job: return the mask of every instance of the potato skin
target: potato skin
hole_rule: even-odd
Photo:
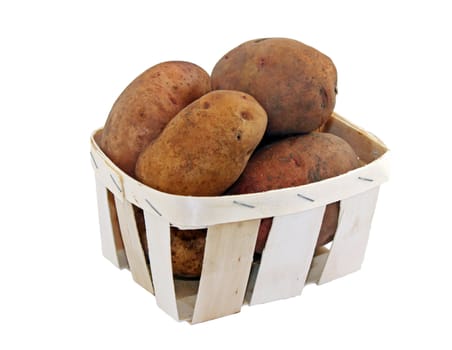
[[[189,278],[198,278],[201,274],[206,235],[208,230],[206,229],[181,230],[175,227],[170,227],[170,240],[172,263],[173,274],[178,277]],[[133,206],[135,218],[141,244],[145,257],[147,263],[149,264],[148,243],[146,235],[145,219],[144,218],[143,210],[135,206]],[[119,230],[119,224],[116,217],[116,224]]]
[[[228,190],[228,194],[241,194],[259,192],[302,185],[333,177],[347,172],[359,166],[358,158],[349,144],[344,140],[332,134],[316,132],[302,135],[289,137],[265,146],[257,150],[250,159],[243,173],[235,184]],[[330,241],[334,235],[337,226],[338,212],[338,203],[332,203],[327,205],[317,245],[323,245]],[[256,247],[256,252],[261,253],[264,247],[271,225],[271,218],[263,219],[260,227]]]
[[[302,133],[307,133],[316,129],[326,121],[333,111],[335,105],[337,88],[337,71],[332,59],[315,49],[296,40],[284,38],[268,38],[248,41],[231,50],[217,62],[211,74],[212,89],[231,89],[243,91],[252,95],[258,100],[267,112],[268,116],[268,126],[267,135],[286,135]]]
[[[158,136],[166,125],[180,110],[199,97],[210,91],[210,77],[208,73],[193,63],[181,61],[170,61],[160,63],[146,70],[136,78],[127,86],[114,103],[104,126],[100,147],[113,162],[130,176],[134,176],[135,165],[139,153],[154,139]]]
[[[171,247],[172,265],[173,273],[175,276],[187,278],[196,278],[200,276],[202,270],[202,266],[205,243],[207,233],[207,229],[184,230],[180,230],[171,226]]]
[[[136,166],[136,176],[143,183],[158,190],[169,193],[182,195],[203,196],[220,195],[236,181],[245,167],[250,156],[263,137],[267,123],[267,116],[265,111],[253,97],[243,92],[218,90],[208,93],[189,105],[177,114],[168,124],[157,139],[147,146],[139,156]]]

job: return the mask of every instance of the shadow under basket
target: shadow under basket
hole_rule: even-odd
[[[164,193],[144,185],[121,171],[101,150],[96,142],[97,129],[91,136],[91,159],[95,174],[103,255],[119,268],[128,268],[136,282],[154,295],[158,306],[175,319],[198,323],[239,312],[244,303],[254,305],[300,295],[306,283],[322,284],[359,270],[363,261],[380,185],[389,179],[389,152],[385,145],[377,138],[334,113],[322,130],[342,137],[354,148],[362,163],[361,167],[339,176],[311,184],[252,194],[210,197],[181,196]],[[202,270],[199,280],[186,280],[175,278],[172,271],[170,237],[170,226],[186,229],[208,228]],[[340,200],[339,220],[334,239],[329,248],[315,249],[325,206]],[[274,217],[265,248],[257,263],[253,258],[260,219]],[[134,206],[143,209],[147,244],[142,244],[135,216]],[[143,246],[149,247],[146,253]]]

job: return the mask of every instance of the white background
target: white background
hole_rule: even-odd
[[[263,1],[253,4],[243,0],[214,2],[180,1],[9,1],[0,4],[0,119],[1,180],[0,275],[0,349],[142,349],[146,348],[221,349],[301,348],[350,349],[413,348],[450,349],[451,305],[451,248],[450,202],[451,192],[450,169],[451,70],[450,17],[446,1],[380,1],[370,5],[361,1]],[[187,60],[198,64],[209,72],[222,55],[245,40],[270,36],[292,37],[315,47],[333,58],[339,73],[337,112],[380,137],[392,151],[392,178],[382,186],[364,264],[359,272],[322,286],[308,285],[300,297],[252,307],[244,306],[241,313],[195,326],[176,322],[156,307],[154,298],[133,282],[128,271],[119,271],[101,255],[94,182],[89,155],[89,133],[102,126],[114,100],[129,82],[148,67],[165,60]]]

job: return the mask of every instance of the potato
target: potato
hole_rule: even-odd
[[[173,274],[178,277],[189,278],[195,278],[199,277],[201,273],[205,242],[207,230],[205,229],[181,230],[175,227],[170,227],[170,240],[171,254]],[[146,261],[149,265],[148,243],[146,233],[145,221],[142,209],[135,206],[133,206],[138,231],[141,245],[145,256]],[[118,243],[122,244],[121,239]]]
[[[157,137],[166,125],[180,110],[199,97],[210,91],[210,78],[207,72],[193,63],[180,61],[168,61],[155,65],[144,72],[129,84],[116,100],[110,112],[104,127],[102,137],[100,141],[100,147],[116,165],[131,176],[133,176],[136,162],[138,155],[151,141]]]
[[[316,132],[302,135],[289,137],[265,146],[257,150],[250,159],[243,173],[235,184],[228,190],[228,194],[239,194],[259,192],[302,185],[333,177],[347,172],[359,166],[358,158],[349,144],[341,138],[332,134]],[[338,217],[338,203],[327,205],[317,245],[323,245],[332,239],[336,230]],[[260,227],[256,247],[256,252],[261,253],[264,247],[271,225],[271,219],[263,219]]]
[[[206,229],[184,230],[180,230],[171,226],[171,247],[172,265],[173,273],[175,276],[187,278],[196,278],[200,276],[202,268],[203,256],[207,231]]]
[[[212,89],[228,89],[239,90],[250,94],[256,98],[268,113],[268,126],[267,135],[284,135],[306,133],[314,130],[324,123],[331,114],[335,106],[337,87],[337,70],[331,59],[314,48],[292,39],[282,38],[268,38],[248,41],[233,49],[221,58],[216,64],[211,74]]]
[[[340,206],[340,202],[333,202],[335,203],[328,204],[325,209],[324,215],[318,239],[316,246],[318,248],[332,241],[334,237],[337,228],[339,215]]]
[[[138,157],[135,171],[138,180],[149,186],[161,191],[174,194],[198,196],[207,196],[220,195],[237,180],[245,167],[250,156],[262,138],[267,124],[267,116],[265,111],[253,97],[243,92],[218,90],[208,93],[187,106],[170,121],[158,138],[148,145]]]

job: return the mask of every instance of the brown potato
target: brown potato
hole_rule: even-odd
[[[268,113],[268,126],[267,135],[284,135],[306,133],[315,130],[326,121],[333,111],[335,104],[337,88],[337,70],[331,59],[314,48],[292,39],[280,38],[268,38],[248,41],[230,51],[219,60],[212,71],[211,77],[213,89],[230,89],[242,91],[250,94],[256,98]]]
[[[161,191],[174,194],[198,196],[220,195],[237,180],[245,167],[250,156],[262,138],[267,124],[267,116],[265,111],[253,97],[243,92],[231,91],[212,91],[192,103],[177,114],[168,124],[159,137],[149,144],[139,156],[136,166],[136,175],[139,180],[149,186]]]
[[[181,230],[175,227],[170,227],[170,240],[172,264],[173,274],[178,277],[189,278],[195,278],[199,277],[201,273],[205,242],[207,230],[205,229]],[[146,234],[145,220],[142,209],[135,206],[133,206],[138,231],[141,245],[147,264],[149,264],[148,244]],[[122,240],[118,242],[122,245]]]
[[[315,132],[308,134],[290,137],[265,146],[256,151],[249,161],[243,173],[236,183],[228,190],[228,194],[239,194],[259,192],[302,185],[333,177],[347,172],[359,166],[358,158],[349,144],[342,139],[332,134]],[[336,230],[338,217],[338,202],[327,205],[317,245],[324,245],[332,239]],[[256,252],[261,253],[264,247],[271,225],[271,218],[262,220],[256,246]]]
[[[158,64],[145,71],[129,84],[114,103],[104,127],[100,143],[100,147],[117,166],[130,175],[134,176],[135,165],[139,153],[154,139],[158,136],[166,125],[180,110],[199,97],[210,91],[210,78],[207,72],[193,63],[180,61],[171,61]]]
[[[175,276],[187,278],[198,278],[201,274],[205,242],[207,231],[206,229],[187,230],[182,230],[172,227],[171,230],[171,247],[172,265],[173,273]]]

